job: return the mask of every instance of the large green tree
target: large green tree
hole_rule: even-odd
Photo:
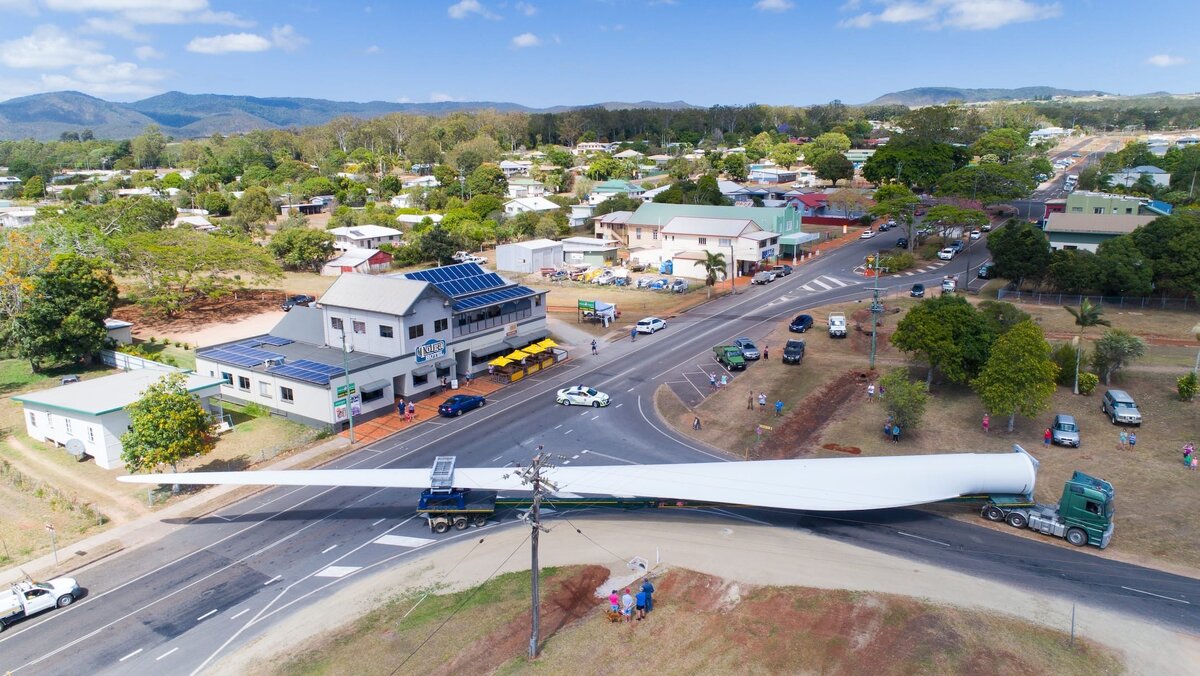
[[[965,230],[970,228],[981,227],[989,222],[988,215],[982,210],[970,208],[965,208],[950,204],[939,204],[929,209],[925,216],[924,222],[935,227],[945,241],[957,230]]]
[[[1141,249],[1129,235],[1124,235],[1102,242],[1097,249],[1098,264],[1103,271],[1102,290],[1107,295],[1147,296],[1154,290],[1154,276],[1156,264]]]
[[[1051,350],[1040,327],[1030,321],[1022,321],[997,339],[981,372],[970,384],[980,397],[988,411],[994,414],[1008,416],[1008,431],[1012,433],[1016,414],[1032,417],[1048,409],[1056,386],[1058,367],[1050,357]]]
[[[907,369],[899,368],[891,371],[880,379],[880,391],[887,394],[880,399],[892,420],[904,430],[916,429],[923,417],[929,398],[925,387],[920,381],[914,381],[909,378]]]
[[[1015,159],[1019,159],[1027,156],[1033,151],[1027,142],[1027,135],[1020,130],[1009,128],[997,128],[986,132],[978,139],[972,147],[972,151],[975,155],[980,156],[991,154],[996,156],[1002,164],[1006,164]]]
[[[957,295],[942,295],[935,298],[925,299],[913,307],[900,321],[890,338],[891,343],[902,351],[920,355],[930,364],[925,386],[932,384],[932,375],[935,368],[943,373],[948,380],[963,384],[976,375],[988,357],[988,351],[994,337],[986,320],[965,298]]]
[[[139,400],[126,407],[130,422],[128,430],[121,438],[122,448],[122,459],[130,472],[150,471],[168,464],[177,473],[179,462],[189,458],[202,456],[215,448],[217,439],[213,431],[214,422],[197,397],[187,390],[187,375],[176,372],[168,374],[145,390]]]
[[[286,269],[320,272],[321,268],[333,255],[335,236],[327,231],[316,230],[304,227],[285,227],[272,236],[268,248]]]
[[[740,153],[731,153],[723,158],[721,165],[726,175],[733,181],[744,181],[748,177],[749,169],[746,156]]]
[[[931,189],[937,183],[940,177],[966,165],[969,158],[966,150],[949,144],[915,138],[906,133],[893,136],[887,144],[877,150],[862,167],[862,174],[865,179],[878,185],[892,180],[911,188]]]
[[[146,127],[142,134],[134,138],[131,143],[131,150],[136,168],[153,168],[158,166],[162,160],[167,140],[157,125],[150,124]]]
[[[31,289],[25,307],[16,318],[14,335],[20,355],[29,361],[34,371],[39,371],[44,364],[74,362],[88,358],[102,348],[107,335],[104,320],[109,317],[116,303],[118,292],[109,270],[101,262],[72,254],[60,254],[33,276]]]
[[[769,155],[771,160],[778,165],[789,168],[796,164],[801,153],[800,147],[795,144],[786,142],[779,143],[772,147]]]
[[[813,167],[818,178],[831,181],[835,187],[839,180],[851,180],[854,176],[854,168],[853,163],[840,153],[828,153],[817,160]]]
[[[468,191],[471,196],[484,195],[489,195],[499,198],[506,196],[508,183],[505,175],[498,165],[489,163],[480,165],[470,173],[466,180]]]
[[[1042,230],[1023,220],[1011,219],[1004,226],[993,231],[987,240],[987,247],[992,256],[996,274],[1001,277],[1014,280],[1019,284],[1027,277],[1038,277],[1044,273],[1051,259],[1051,252],[1048,240]]]
[[[254,186],[245,190],[242,195],[231,207],[231,216],[245,226],[262,225],[272,220],[275,215],[275,209],[267,192],[263,187]]]
[[[1111,376],[1132,361],[1145,355],[1145,344],[1140,338],[1120,329],[1109,329],[1095,343],[1092,357],[1093,365],[1102,376],[1106,386],[1110,384]]]
[[[827,132],[816,137],[810,142],[803,145],[800,150],[805,162],[815,169],[824,159],[832,155],[841,155],[851,147],[851,141],[845,134],[834,132]]]
[[[1007,200],[1027,197],[1037,185],[1029,167],[1024,164],[980,164],[961,168],[941,176],[937,182],[937,195],[967,198],[986,204]]]

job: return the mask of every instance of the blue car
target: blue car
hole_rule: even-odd
[[[450,397],[441,404],[438,409],[439,414],[445,417],[455,417],[460,416],[465,412],[473,409],[483,407],[486,403],[484,396],[459,394]]]
[[[663,290],[668,288],[670,284],[670,280],[666,278],[659,278],[650,283],[649,288],[653,290]]]

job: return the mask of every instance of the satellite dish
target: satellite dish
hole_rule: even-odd
[[[84,444],[79,439],[72,438],[66,442],[66,449],[67,453],[75,457],[77,461],[82,461],[87,454]]]

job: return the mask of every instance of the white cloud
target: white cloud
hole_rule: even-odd
[[[273,27],[271,33],[271,41],[274,46],[287,51],[293,51],[308,44],[308,39],[296,33],[293,26],[287,25]]]
[[[525,48],[538,46],[541,44],[541,40],[533,33],[527,32],[513,37],[511,43],[514,48]]]
[[[461,0],[447,8],[447,12],[451,19],[464,19],[476,14],[484,18],[493,19],[499,19],[500,17],[489,10],[485,7],[477,0]]]
[[[183,24],[196,23],[229,25],[239,27],[250,27],[254,22],[242,18],[231,12],[210,10],[208,0],[113,0],[43,0],[49,9],[61,12],[109,13],[117,20],[130,24]]]
[[[867,28],[877,24],[904,24],[917,23],[931,29],[991,30],[1015,23],[1034,21],[1055,17],[1061,14],[1062,8],[1057,2],[1043,3],[1030,0],[876,0],[876,4],[883,4],[883,9],[877,13],[865,12],[842,21],[838,25],[844,28]],[[855,10],[862,4],[854,0],[843,5],[844,10]]]
[[[149,36],[136,30],[134,24],[118,19],[112,19],[97,17],[90,17],[79,30],[84,33],[98,33],[115,35],[131,41],[144,42],[150,40]]]
[[[138,59],[143,60],[161,59],[165,58],[165,54],[153,47],[148,45],[144,45],[136,48],[135,53]]]
[[[382,50],[379,45],[371,45],[364,49],[364,53],[372,55],[380,53]]]
[[[754,8],[761,11],[776,12],[783,12],[789,10],[793,7],[793,3],[789,0],[759,0],[754,4]]]
[[[1149,57],[1145,63],[1160,67],[1168,67],[1181,65],[1187,62],[1185,58],[1166,54],[1160,54]]]
[[[442,92],[431,92],[429,99],[432,102],[450,102],[460,100],[449,94]]]
[[[31,79],[7,79],[0,82],[0,90],[11,96],[64,89],[77,90],[99,96],[143,95],[162,90],[155,84],[169,76],[165,70],[143,68],[132,62],[117,61],[113,56],[104,52],[101,45],[97,42],[68,35],[54,25],[38,26],[30,35],[0,43],[0,63],[11,68],[61,72],[42,72]],[[137,51],[141,57],[143,47]]]
[[[84,65],[91,66],[109,63],[116,60],[111,56],[102,52],[102,46],[97,42],[75,38],[66,34],[54,25],[44,25],[38,27],[29,35],[5,42],[0,42],[0,63],[13,68],[28,68],[55,69]]]
[[[515,8],[517,11],[526,16],[534,16],[537,12],[537,7],[527,2],[520,1],[516,3]]]
[[[31,0],[0,0],[0,12],[11,14],[12,13],[18,13],[29,16],[38,16],[38,10]]]
[[[209,37],[197,37],[190,41],[185,48],[190,52],[205,54],[222,54],[236,52],[259,52],[269,50],[272,46],[272,42],[259,35],[248,33],[236,33]]]

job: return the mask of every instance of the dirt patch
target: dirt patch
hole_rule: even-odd
[[[816,440],[821,437],[824,427],[835,418],[839,409],[854,396],[863,392],[871,373],[864,370],[851,370],[834,377],[824,387],[802,400],[780,424],[774,426],[773,433],[756,446],[751,452],[751,459],[785,459],[811,455]]]
[[[854,446],[845,446],[835,443],[826,443],[820,447],[827,450],[855,455],[858,455],[862,453],[862,449]]]
[[[116,318],[134,323],[134,334],[140,338],[193,332],[213,324],[234,322],[248,317],[278,310],[284,296],[283,292],[272,290],[245,290],[221,299],[201,299],[191,304],[178,317],[166,318],[148,312],[135,304],[127,303],[116,308],[113,313]]]
[[[529,644],[529,628],[531,624],[531,613],[527,611],[466,646],[450,661],[431,673],[436,674],[489,673],[526,651]],[[598,609],[595,589],[610,577],[611,573],[607,568],[590,564],[562,582],[549,598],[543,597],[539,605],[541,638],[544,642],[565,626]]]

